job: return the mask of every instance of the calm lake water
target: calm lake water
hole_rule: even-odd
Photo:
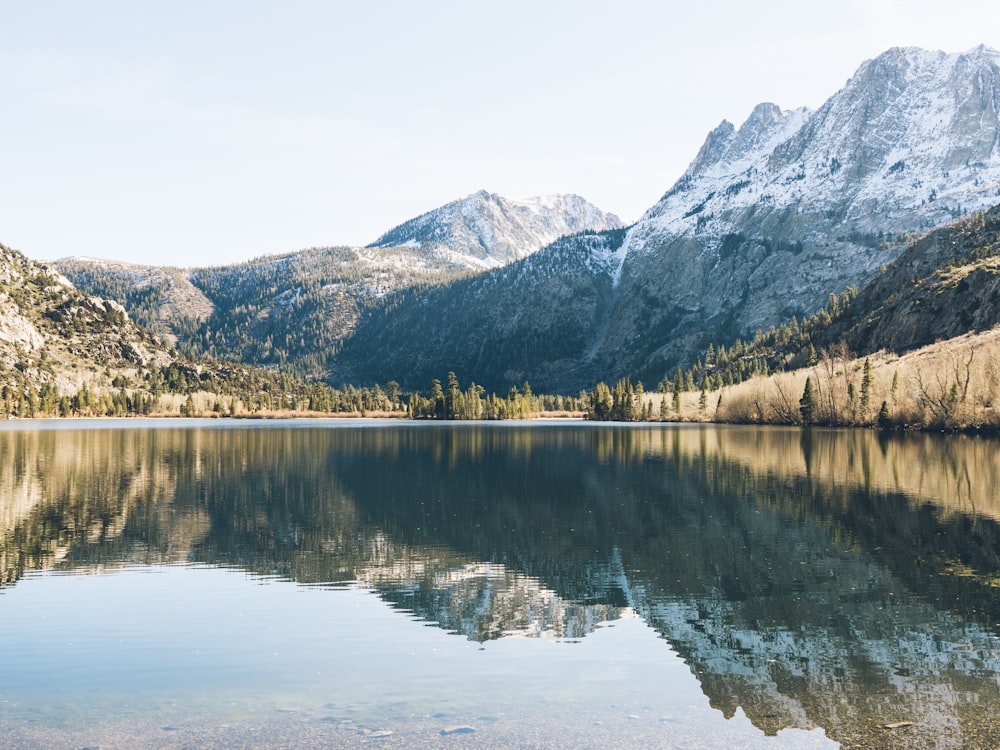
[[[985,438],[769,428],[563,424],[429,424],[328,421],[266,423],[9,422],[0,431],[0,748],[268,747],[997,748],[1000,741],[1000,442]]]

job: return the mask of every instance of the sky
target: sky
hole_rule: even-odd
[[[725,118],[738,126],[759,102],[817,108],[846,82],[861,63],[896,45],[961,52],[981,44],[1000,49],[1000,5],[994,0],[845,0],[814,3],[780,0],[699,2],[607,0],[477,2],[434,0],[321,0],[21,1],[0,0],[0,242],[38,260],[84,256],[172,266],[220,265],[317,246],[368,244],[403,221],[481,189],[513,198],[574,192],[629,222],[638,218],[681,176],[709,132]]]

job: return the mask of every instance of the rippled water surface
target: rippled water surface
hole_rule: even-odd
[[[1000,446],[991,439],[837,431],[681,426],[633,427],[581,424],[417,424],[398,422],[101,422],[5,424],[0,433],[0,746],[15,748],[355,747],[780,747],[993,748],[1000,745]]]

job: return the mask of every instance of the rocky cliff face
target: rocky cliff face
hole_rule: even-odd
[[[413,246],[428,252],[444,250],[467,258],[471,266],[482,268],[496,267],[527,257],[560,237],[585,231],[598,231],[621,228],[623,224],[616,215],[604,212],[578,195],[551,195],[519,200],[512,200],[483,190],[412,219],[384,234],[370,247]]]
[[[868,353],[884,349],[900,352],[974,331],[984,331],[1000,324],[1000,210],[999,206],[988,212],[975,214],[948,227],[931,233],[915,242],[863,289],[844,315],[818,337],[818,343],[823,346],[843,338],[853,352]]]
[[[165,365],[176,357],[131,321],[124,307],[116,302],[80,292],[67,279],[48,267],[29,260],[19,253],[0,245],[0,382],[11,390],[10,398],[17,398],[24,389],[50,385],[62,393],[73,393],[84,384],[109,380],[108,373],[114,371],[136,372],[151,365]]]
[[[414,312],[392,310],[377,325],[394,330],[402,348],[390,356],[438,361],[438,370],[477,364],[453,343],[483,337],[479,326],[449,312],[495,304],[508,311],[531,309],[536,322],[518,335],[533,346],[514,349],[505,369],[508,385],[526,379],[569,391],[626,375],[654,382],[678,364],[690,364],[710,342],[726,343],[792,317],[812,315],[831,294],[866,283],[901,253],[909,237],[1000,202],[1000,54],[982,47],[958,55],[897,48],[863,64],[852,78],[817,111],[784,110],[773,104],[760,104],[739,128],[725,121],[712,132],[684,175],[627,233],[596,271],[582,253],[567,255],[564,242],[536,254],[487,289],[472,284],[453,290],[464,298],[434,293],[419,298],[421,320],[437,320],[437,331],[427,338],[410,331],[421,351],[406,347],[406,320]],[[563,303],[589,272],[597,285],[612,281],[598,304],[583,310]],[[482,382],[503,373],[469,368],[462,374]],[[380,334],[358,329],[359,340],[377,342]],[[352,369],[350,344],[340,365]],[[494,340],[507,339],[502,326]],[[585,336],[564,335],[583,328]]]
[[[604,367],[624,359],[633,373],[690,359],[708,340],[732,338],[781,321],[793,314],[812,314],[832,292],[865,282],[900,253],[905,234],[941,225],[1000,201],[1000,76],[997,53],[981,47],[957,56],[914,49],[894,49],[867,63],[815,113],[802,110],[784,112],[773,105],[760,105],[738,130],[726,122],[713,132],[685,175],[629,232],[622,255],[621,298],[617,318],[598,350]],[[644,317],[668,335],[656,337],[644,336]],[[631,337],[641,340],[638,349],[620,345]]]

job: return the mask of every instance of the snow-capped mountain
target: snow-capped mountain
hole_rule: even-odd
[[[849,285],[861,287],[900,255],[909,239],[1000,202],[1000,52],[981,47],[959,54],[895,48],[867,62],[816,111],[759,104],[739,128],[725,121],[712,131],[680,180],[630,229],[575,195],[514,201],[481,191],[399,225],[366,249],[322,249],[220,269],[203,269],[190,278],[216,310],[212,320],[190,336],[214,356],[276,366],[309,359],[309,373],[341,382],[399,382],[418,389],[450,369],[496,389],[528,381],[545,389],[568,392],[626,375],[654,383],[678,364],[691,363],[710,342],[726,343],[795,316],[808,316]],[[477,278],[445,283],[484,270]]]
[[[706,340],[745,335],[794,315],[812,314],[832,292],[864,283],[902,251],[905,238],[1000,202],[1000,53],[981,46],[966,53],[948,54],[917,49],[893,49],[862,65],[853,77],[817,111],[784,111],[772,104],[759,105],[738,130],[726,121],[713,131],[685,174],[628,234],[619,254],[622,300],[635,300],[639,289],[650,291],[650,302],[618,316],[625,329],[609,330],[608,357],[614,357],[615,338],[642,333],[632,329],[644,315],[669,333],[659,342],[648,340],[639,357],[669,364],[690,358]],[[651,288],[651,278],[670,278],[668,285]]]
[[[435,286],[528,256],[565,234],[620,225],[620,220],[577,196],[547,196],[518,202],[482,191],[418,217],[389,232],[367,248],[335,247],[310,249],[229,266],[194,269],[161,268],[88,259],[63,259],[55,265],[81,289],[119,300],[136,320],[175,342],[187,353],[268,366],[292,365],[312,377],[328,375],[323,364],[353,330],[363,310],[380,304],[387,295],[414,286]]]
[[[943,224],[959,215],[990,206],[998,201],[1000,114],[1000,53],[981,46],[961,55],[912,49],[893,49],[864,64],[843,88],[814,113],[806,109],[783,111],[774,104],[760,104],[738,130],[726,121],[713,131],[683,177],[644,217],[630,244],[646,248],[653,232],[676,235],[721,234],[746,222],[749,212],[766,214],[794,206],[800,214],[824,216],[829,226],[849,223],[856,233],[903,231]]]
[[[476,283],[463,283],[447,293],[431,290],[421,299],[413,320],[449,321],[438,332],[439,348],[424,336],[419,352],[393,350],[399,362],[421,360],[447,370],[450,363],[476,362],[482,356],[455,350],[463,342],[489,340],[494,350],[510,352],[504,371],[465,370],[465,376],[502,387],[527,379],[544,387],[571,390],[626,375],[654,382],[678,364],[691,363],[711,341],[726,343],[795,316],[809,316],[847,286],[862,286],[896,258],[914,236],[1000,202],[1000,54],[982,46],[961,54],[895,48],[867,62],[816,111],[759,104],[739,128],[725,121],[713,130],[683,176],[624,236],[597,242],[572,236]],[[474,319],[438,314],[437,303],[452,310],[481,308],[488,301],[505,310],[531,309],[535,317],[507,336],[503,327],[487,331]],[[377,320],[379,327],[405,342],[405,305]],[[359,338],[377,348],[384,333],[358,329]],[[376,380],[389,374],[372,371],[366,375]],[[579,239],[578,251],[568,252],[568,245]],[[595,292],[581,298],[579,288]]]
[[[406,222],[391,230],[374,242],[370,247],[412,246],[431,251],[441,249],[469,257],[471,265],[481,268],[497,267],[528,256],[564,235],[618,228],[624,225],[616,215],[604,212],[578,195],[551,195],[515,200],[482,190],[460,200],[454,201]]]

